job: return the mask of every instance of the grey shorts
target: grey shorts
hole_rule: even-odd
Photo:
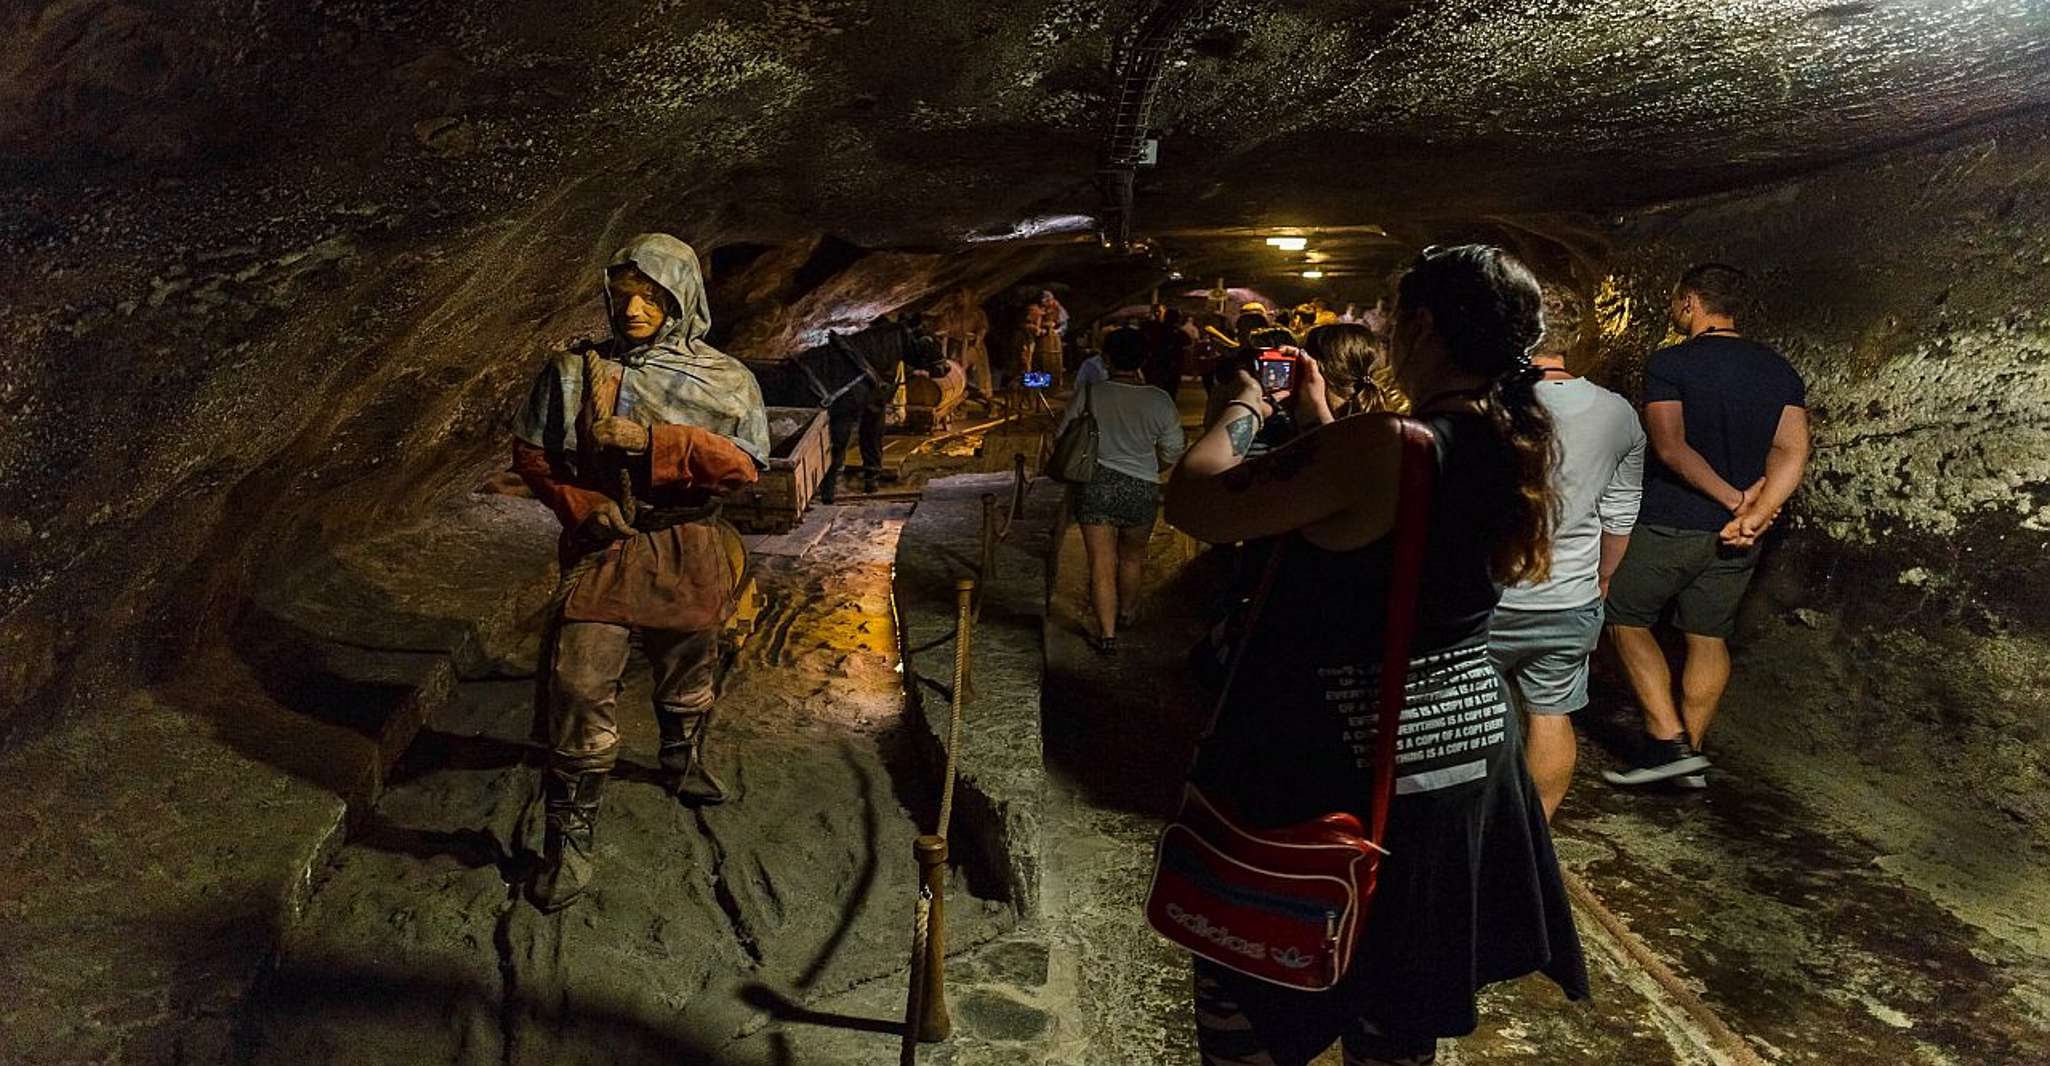
[[[1723,548],[1718,533],[1639,524],[1633,533],[1628,550],[1612,580],[1607,605],[1609,624],[1650,629],[1672,605],[1674,625],[1684,633],[1726,639],[1734,633],[1738,609],[1758,561],[1758,549],[1734,551]]]
[[[1604,619],[1603,605],[1598,602],[1578,608],[1539,610],[1497,609],[1491,623],[1490,652],[1495,663],[1527,712],[1538,715],[1562,715],[1576,711],[1588,705],[1589,660],[1599,638]]]

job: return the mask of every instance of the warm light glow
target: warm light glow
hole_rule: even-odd
[[[1307,238],[1298,236],[1278,236],[1265,239],[1268,245],[1284,251],[1301,251],[1307,246]]]
[[[1320,279],[1324,277],[1324,273],[1320,270],[1308,270],[1302,271],[1301,276],[1306,279]]]

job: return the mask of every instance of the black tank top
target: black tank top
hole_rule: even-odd
[[[1488,565],[1515,485],[1511,457],[1483,415],[1429,417],[1439,460],[1419,602],[1419,624],[1407,677],[1385,860],[1353,972],[1324,999],[1280,993],[1279,1019],[1311,1002],[1355,1013],[1389,1032],[1442,1037],[1472,1032],[1477,1023],[1473,998],[1479,986],[1542,970],[1575,999],[1587,995],[1586,973],[1542,810],[1522,761],[1520,733],[1487,649],[1489,620],[1499,595]],[[1345,809],[1367,822],[1372,792],[1381,646],[1392,557],[1389,539],[1350,552],[1323,551],[1293,535],[1278,540],[1279,571],[1219,720],[1200,750],[1193,780],[1203,791],[1255,828],[1286,825]],[[1276,994],[1248,979],[1227,985],[1251,1010]]]
[[[1393,536],[1353,550],[1330,552],[1292,533],[1267,546],[1281,555],[1272,587],[1259,614],[1223,711],[1197,762],[1195,781],[1255,825],[1280,825],[1344,808],[1363,814],[1370,776],[1361,769],[1359,725],[1375,709],[1373,679],[1378,677],[1392,565]],[[1488,623],[1501,592],[1490,573],[1490,556],[1503,531],[1504,501],[1515,489],[1510,455],[1484,415],[1461,413],[1423,419],[1434,435],[1439,466],[1432,496],[1412,661],[1435,666],[1410,680],[1412,703],[1426,694],[1414,691],[1419,684],[1482,686]],[[1347,699],[1344,694],[1363,685],[1365,696]]]

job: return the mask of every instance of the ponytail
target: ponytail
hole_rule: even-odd
[[[1551,547],[1557,522],[1559,505],[1554,477],[1557,441],[1553,417],[1537,400],[1535,386],[1543,371],[1528,364],[1496,379],[1483,406],[1499,438],[1507,444],[1514,488],[1505,516],[1505,536],[1497,542],[1490,563],[1494,576],[1507,585],[1543,582],[1550,578]]]
[[[1493,528],[1492,575],[1505,584],[1535,583],[1550,577],[1552,537],[1557,524],[1558,498],[1553,478],[1556,438],[1553,420],[1536,398],[1535,387],[1543,372],[1531,364],[1530,353],[1543,335],[1542,289],[1527,267],[1504,251],[1489,245],[1468,245],[1451,248],[1427,248],[1397,285],[1400,310],[1428,309],[1455,367],[1492,379],[1482,406],[1498,439],[1506,446],[1509,468]]]

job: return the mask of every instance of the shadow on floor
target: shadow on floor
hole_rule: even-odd
[[[1057,586],[1047,622],[1047,671],[1043,698],[1046,758],[1050,769],[1076,784],[1092,805],[1165,817],[1173,815],[1197,740],[1208,724],[1214,697],[1194,684],[1186,667],[1187,653],[1214,618],[1231,574],[1230,552],[1206,551],[1182,562],[1185,545],[1164,529],[1155,536],[1148,591],[1136,626],[1119,634],[1120,653],[1114,657],[1100,657],[1088,646],[1082,575],[1086,565],[1076,532],[1064,538]]]

